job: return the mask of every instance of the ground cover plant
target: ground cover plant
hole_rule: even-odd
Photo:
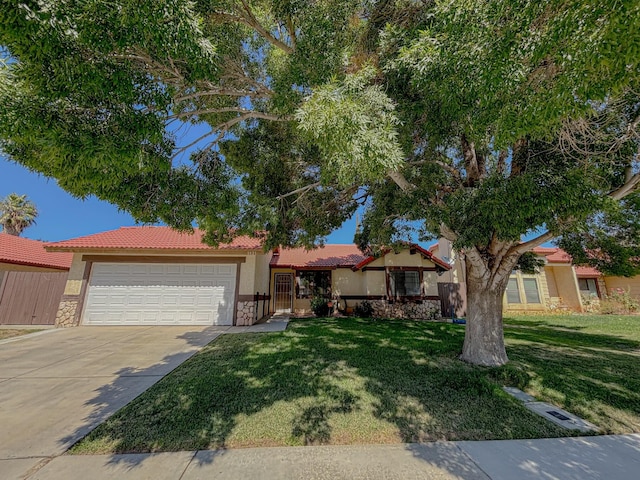
[[[579,414],[603,428],[603,432],[624,433],[640,430],[640,375],[636,367],[640,356],[640,317],[537,316],[508,319],[506,331],[511,362],[504,368],[473,367],[457,359],[464,336],[464,326],[443,323],[361,319],[308,319],[292,321],[286,333],[224,335],[104,423],[72,449],[72,453],[135,452],[287,445],[391,443],[442,440],[526,438],[564,436],[572,434],[527,411],[522,405],[502,392],[501,385],[517,386]]]
[[[38,329],[0,329],[0,340],[10,338],[27,334],[32,333],[39,331]]]

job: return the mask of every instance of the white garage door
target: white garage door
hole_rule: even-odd
[[[163,264],[93,263],[83,318],[83,324],[100,325],[232,325],[236,278],[236,265]]]

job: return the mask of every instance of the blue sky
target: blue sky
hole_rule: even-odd
[[[75,198],[59,187],[56,181],[30,171],[24,167],[8,160],[0,155],[0,199],[11,193],[24,194],[37,206],[39,213],[35,224],[23,232],[22,237],[50,241],[58,241],[118,228],[122,226],[132,226],[137,224],[128,213],[119,211],[117,207],[93,197],[83,200]],[[342,228],[331,234],[327,239],[327,243],[352,243],[355,226],[355,219],[351,219],[344,224]]]

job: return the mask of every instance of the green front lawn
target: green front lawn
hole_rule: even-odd
[[[0,329],[0,340],[10,338],[40,331],[39,329]]]
[[[287,445],[388,443],[439,440],[527,438],[565,436],[567,432],[528,411],[500,389],[503,384],[518,386],[539,397],[565,407],[602,427],[608,433],[640,431],[640,317],[524,317],[508,320],[506,333],[511,364],[495,369],[468,366],[456,358],[461,349],[465,327],[441,323],[347,319],[312,319],[292,321],[287,332],[222,336],[92,432],[72,449],[72,453],[142,452]]]

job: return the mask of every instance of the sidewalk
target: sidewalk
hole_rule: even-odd
[[[219,480],[251,479],[270,480],[282,479],[407,480],[420,479],[511,480],[546,479],[577,480],[596,479],[619,480],[637,480],[640,469],[640,434],[618,436],[604,436],[527,440],[467,442],[440,442],[421,444],[354,446],[281,447],[232,450],[97,456],[76,456],[64,455],[51,460],[43,459],[44,466],[26,477],[30,480],[61,480],[89,477],[93,480],[118,479],[190,480],[212,478]],[[19,478],[9,463],[0,464],[3,479]]]

